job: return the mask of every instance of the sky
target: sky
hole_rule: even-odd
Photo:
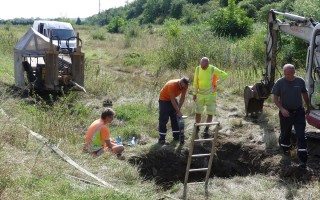
[[[3,20],[18,18],[36,18],[38,17],[42,19],[63,17],[68,18],[85,18],[99,13],[99,1],[100,3],[100,12],[107,9],[112,8],[123,6],[128,2],[132,2],[135,0],[6,0],[0,7],[0,19],[5,19]]]

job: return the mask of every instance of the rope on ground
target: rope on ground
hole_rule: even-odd
[[[85,179],[74,176],[68,174],[64,174],[69,177],[83,182],[89,184],[96,185],[102,187],[106,188],[105,187],[107,186],[101,184],[90,181]]]
[[[167,195],[165,194],[164,196],[174,200],[180,200],[176,198],[169,195]]]
[[[104,185],[105,187],[110,188],[118,192],[119,192],[119,190],[115,188],[115,187],[96,176],[82,167],[65,154],[58,148],[49,142],[47,138],[43,137],[42,135],[31,130],[22,124],[18,124],[21,126],[27,130],[28,130],[28,132],[39,140],[43,142],[44,144],[50,148],[62,158],[67,162],[73,166],[80,171],[84,173],[93,178]],[[10,120],[10,118],[2,108],[0,108],[1,113],[4,115]]]

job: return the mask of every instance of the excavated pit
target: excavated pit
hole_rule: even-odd
[[[246,176],[256,174],[262,174],[275,176],[279,176],[281,179],[286,178],[303,181],[307,181],[319,179],[319,167],[314,167],[319,165],[319,156],[309,156],[309,169],[302,169],[298,167],[297,160],[293,160],[291,166],[281,165],[281,155],[280,151],[266,152],[264,146],[250,145],[226,141],[223,143],[219,143],[217,146],[216,156],[215,156],[211,170],[210,177],[230,178],[236,176]],[[184,181],[188,157],[188,146],[178,146],[179,144],[172,143],[161,147],[157,144],[146,154],[132,157],[128,160],[131,164],[139,166],[140,171],[140,175],[146,179],[153,180],[159,185],[165,188],[169,188],[175,183],[179,182],[183,183]],[[196,168],[203,168],[207,167],[209,158],[193,158],[192,160],[191,169]],[[204,181],[205,176],[205,172],[190,172],[188,182],[195,182]],[[200,144],[195,146],[193,154],[210,153],[211,148],[211,144]],[[318,141],[315,145],[319,146]]]

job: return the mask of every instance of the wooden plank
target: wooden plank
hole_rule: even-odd
[[[17,124],[24,128],[33,136],[44,143],[44,144],[50,148],[56,153],[63,159],[74,167],[80,171],[93,178],[99,182],[103,185],[108,188],[110,188],[118,192],[120,192],[120,191],[110,184],[106,182],[100,178],[96,176],[82,167],[74,161],[57,147],[50,143],[48,139],[42,136],[42,135],[31,130],[29,128],[22,124]],[[0,108],[1,113],[7,117],[10,120],[9,116],[8,116],[2,108]]]

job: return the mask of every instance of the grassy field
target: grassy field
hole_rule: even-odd
[[[196,28],[178,27],[186,34],[176,35],[170,34],[170,27],[134,27],[123,34],[109,34],[104,27],[75,26],[82,40],[86,60],[85,73],[85,86],[87,93],[71,91],[59,97],[51,96],[52,102],[35,95],[26,97],[22,91],[14,89],[13,50],[16,42],[29,28],[28,26],[7,26],[0,27],[0,70],[0,107],[2,111],[0,115],[1,132],[0,139],[0,199],[148,199],[178,199],[182,197],[183,185],[181,181],[172,182],[169,188],[153,179],[142,175],[140,166],[130,164],[129,159],[135,156],[144,156],[153,151],[160,151],[161,147],[157,145],[158,107],[158,94],[164,83],[168,80],[186,75],[192,79],[194,67],[198,64],[200,58],[205,55],[211,58],[213,64],[229,73],[228,79],[220,84],[220,94],[218,104],[219,115],[215,118],[222,122],[222,131],[225,136],[233,137],[236,142],[245,143],[261,136],[262,132],[267,130],[262,124],[272,127],[272,133],[277,132],[278,124],[276,110],[268,99],[264,116],[268,121],[261,120],[259,126],[243,117],[244,113],[243,92],[244,87],[260,81],[264,58],[264,28],[257,24],[255,33],[250,37],[235,41],[210,35],[199,35]],[[315,181],[304,182],[298,179],[280,177],[272,173],[257,173],[253,172],[245,176],[237,175],[226,177],[215,177],[210,180],[209,195],[205,196],[202,184],[189,187],[187,199],[320,199],[319,182]],[[127,146],[124,153],[125,161],[108,154],[95,158],[82,152],[86,129],[92,121],[98,118],[103,108],[102,104],[105,99],[113,99],[113,107],[117,114],[111,126],[112,137],[121,136],[126,143],[134,136],[142,143],[133,147]],[[113,186],[115,188],[107,188],[79,181],[76,177],[97,183],[97,181],[81,172],[63,160],[49,148],[30,134],[27,128],[42,135],[81,166]],[[188,95],[182,112],[188,116],[186,131],[191,132],[194,117],[192,97]],[[177,151],[178,146],[173,146],[173,151]],[[188,149],[188,141],[183,148]]]

